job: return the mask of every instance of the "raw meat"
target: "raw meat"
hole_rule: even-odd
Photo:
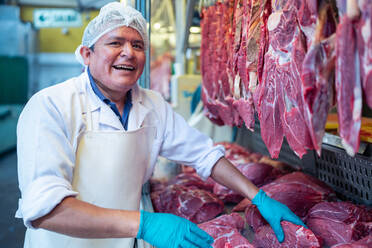
[[[305,119],[314,147],[320,157],[320,155],[322,142],[325,130],[325,126],[327,119],[329,109],[332,104],[333,94],[334,77],[335,61],[334,36],[328,39],[323,36],[324,31],[328,26],[332,26],[332,24],[326,24],[333,22],[333,28],[335,20],[333,19],[328,20],[329,5],[322,7],[319,17],[315,37],[306,55],[302,65],[302,71],[301,75],[303,87],[304,105],[304,113]]]
[[[176,176],[172,178],[168,181],[168,185],[178,185],[188,187],[194,187],[212,192],[213,190],[214,182],[213,184],[202,180],[197,174],[185,173],[181,173]]]
[[[347,243],[358,240],[371,233],[371,225],[372,215],[363,207],[357,206],[348,202],[323,202],[316,205],[312,208],[309,211],[306,222],[307,226],[317,235],[323,239],[326,245],[330,246],[338,244]]]
[[[367,236],[364,238],[354,242],[342,244],[337,245],[330,247],[333,248],[368,248],[372,247],[372,234],[368,236]]]
[[[292,172],[294,173],[287,174],[264,186],[260,188],[267,193],[267,195],[288,206],[294,213],[300,217],[304,217],[307,213],[308,210],[316,204],[323,201],[334,199],[335,195],[332,189],[324,183],[317,179],[309,175],[307,175],[301,172]]]
[[[256,232],[258,229],[258,228],[267,224],[268,224],[266,221],[259,212],[256,206],[250,203],[247,203],[247,205],[245,209],[245,218],[248,225]]]
[[[372,25],[372,2],[365,0],[359,0],[358,2],[361,13],[360,19],[357,26],[357,42],[359,54],[360,62],[360,70],[365,99],[369,107],[372,108],[372,37],[371,33]]]
[[[183,186],[175,185],[167,185],[163,190],[154,192],[151,193],[151,197],[155,211],[160,212],[171,213],[187,219],[195,223],[201,223],[212,219],[222,212],[224,208],[223,202],[210,192],[204,190],[193,188],[188,188]]]
[[[254,184],[259,187],[263,185],[272,181],[283,174],[281,172],[270,165],[262,163],[249,163],[247,164],[240,164],[236,166],[239,171]],[[213,193],[217,195],[219,198],[225,202],[232,202],[236,203],[240,202],[243,198],[240,194],[233,191],[229,189],[222,185],[216,183],[213,189]]]
[[[309,209],[320,202],[328,200],[333,200],[335,196],[334,192],[322,182],[312,177],[301,172],[294,172],[283,176],[270,183],[260,188],[265,191],[267,195],[280,202],[288,206],[295,214],[301,218],[305,218]],[[245,214],[247,223],[255,229],[262,225],[267,223],[260,214],[257,208],[253,205],[248,205],[245,211]]]
[[[335,81],[337,100],[338,119],[339,127],[339,134],[342,139],[342,144],[346,151],[350,156],[354,156],[359,148],[359,134],[361,123],[362,97],[362,90],[361,90],[359,58],[357,49],[356,38],[356,32],[351,17],[349,17],[351,7],[348,4],[347,9],[347,14],[343,16],[337,28],[336,37],[336,68]]]
[[[266,248],[301,248],[313,248],[322,247],[321,240],[317,238],[313,232],[309,229],[304,228],[306,227],[296,225],[286,221],[281,222],[285,236],[284,242],[279,243],[271,227],[268,225],[263,226],[258,229],[255,235],[255,239],[253,243],[255,247]]]
[[[254,246],[250,244],[248,240],[239,233],[244,227],[244,220],[238,213],[233,213],[229,215],[223,215],[217,218],[207,222],[200,224],[199,223],[199,227],[211,235],[215,240],[212,246],[215,248],[254,248]]]

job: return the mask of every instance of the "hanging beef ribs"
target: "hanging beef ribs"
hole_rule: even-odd
[[[359,0],[358,2],[361,13],[359,21],[357,25],[357,44],[359,53],[360,61],[360,70],[365,99],[369,107],[372,108],[372,30],[372,2],[365,0]]]
[[[359,133],[361,124],[362,94],[360,78],[360,69],[356,38],[356,31],[352,19],[358,15],[358,7],[354,0],[350,1],[347,1],[346,14],[342,16],[336,32],[336,72],[335,81],[337,100],[337,106],[339,129],[339,134],[342,139],[342,143],[347,153],[351,156],[358,152],[359,146]]]
[[[314,233],[309,229],[304,228],[306,227],[296,225],[292,223],[285,221],[281,222],[285,236],[284,242],[279,243],[272,229],[269,225],[262,226],[256,231],[255,235],[255,239],[253,243],[255,247],[266,248],[285,248],[289,247],[294,248],[319,248],[323,246],[320,239],[316,237]]]
[[[358,206],[348,202],[322,202],[310,209],[307,217],[306,224],[313,232],[324,240],[325,245],[329,246],[356,241],[372,233],[372,216],[364,207]]]
[[[169,185],[165,187],[164,186],[163,190],[157,191],[151,193],[151,197],[155,212],[171,213],[176,215],[187,219],[195,223],[201,223],[212,219],[222,212],[224,208],[223,202],[210,192],[203,190],[191,187],[187,187],[176,185]]]
[[[212,245],[212,247],[217,248],[253,248],[254,246],[250,244],[248,240],[239,233],[244,229],[244,220],[238,213],[233,213],[228,215],[223,215],[217,218],[204,223],[197,225],[202,229],[208,233],[213,237],[215,241]]]

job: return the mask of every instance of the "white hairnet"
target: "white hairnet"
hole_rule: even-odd
[[[142,38],[144,43],[145,49],[148,47],[148,43],[147,26],[146,21],[140,12],[133,8],[129,6],[125,6],[121,3],[117,2],[111,2],[102,7],[97,17],[90,21],[84,31],[81,45],[79,45],[75,51],[75,56],[79,63],[84,64],[83,59],[80,53],[80,50],[82,46],[92,47],[98,39],[107,33],[121,26],[125,26],[130,27],[138,31]]]

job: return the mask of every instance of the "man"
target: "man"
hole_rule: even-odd
[[[133,247],[135,237],[158,247],[210,247],[214,239],[189,221],[171,214],[152,213],[139,209],[142,184],[150,178],[158,155],[194,167],[204,180],[209,176],[252,200],[274,229],[280,241],[285,238],[279,222],[284,219],[300,224],[304,224],[287,207],[268,197],[248,180],[228,161],[223,157],[224,151],[221,146],[214,146],[210,139],[188,125],[157,93],[139,87],[137,83],[145,64],[145,50],[148,46],[146,22],[139,12],[114,1],[103,7],[98,16],[89,23],[83,35],[82,44],[76,50],[77,59],[87,67],[86,71],[77,77],[38,92],[29,100],[20,117],[17,128],[19,185],[22,195],[16,216],[23,219],[27,228],[24,247]]]

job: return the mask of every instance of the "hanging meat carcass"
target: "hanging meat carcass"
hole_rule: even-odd
[[[356,28],[357,38],[357,43],[360,59],[360,69],[362,84],[363,89],[366,102],[371,109],[372,107],[372,2],[367,0],[359,0],[358,2],[359,8],[361,12],[360,18]]]
[[[306,55],[303,62],[301,76],[302,80],[304,103],[304,116],[314,147],[320,157],[320,155],[322,142],[329,109],[333,103],[333,94],[335,63],[335,36],[334,34],[336,25],[330,5],[322,6],[318,19],[317,26],[314,38]]]
[[[342,143],[347,153],[351,156],[358,152],[359,146],[359,134],[361,123],[362,97],[362,91],[361,87],[359,59],[357,47],[355,26],[352,19],[355,18],[359,15],[359,9],[355,0],[347,0],[346,14],[343,15],[337,28],[336,39],[336,67],[335,84],[336,88],[337,104],[339,128],[339,134],[342,139]]]

